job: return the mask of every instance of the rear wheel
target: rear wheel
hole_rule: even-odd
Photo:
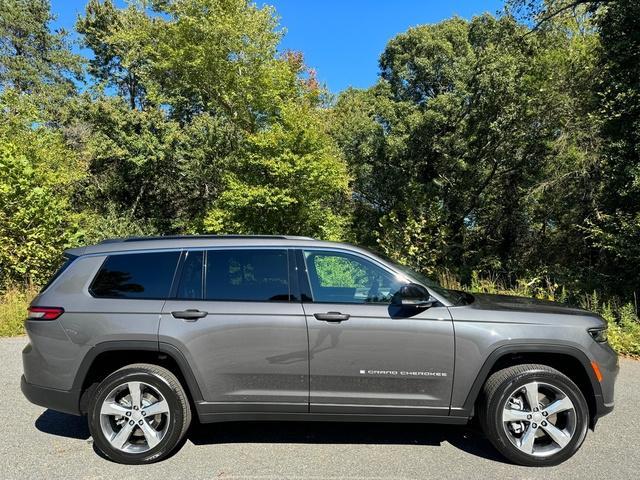
[[[158,461],[170,455],[183,438],[189,426],[191,418],[190,406],[184,390],[175,375],[167,369],[152,364],[134,364],[119,369],[101,382],[97,389],[89,407],[89,427],[94,440],[94,445],[108,458],[119,463],[134,464],[142,464]]]
[[[545,365],[528,364],[511,367],[494,373],[486,382],[479,414],[482,427],[491,442],[508,459],[519,464],[529,466],[546,466],[557,465],[572,456],[580,447],[586,436],[588,425],[588,408],[583,394],[573,381],[560,372]]]

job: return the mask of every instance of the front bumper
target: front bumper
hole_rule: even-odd
[[[74,390],[68,391],[60,390],[38,386],[27,382],[25,376],[21,376],[21,389],[26,398],[32,403],[54,410],[75,415],[81,415],[79,404],[80,393]]]

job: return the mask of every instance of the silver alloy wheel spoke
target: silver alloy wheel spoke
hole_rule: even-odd
[[[104,415],[119,416],[124,416],[132,410],[114,401],[109,402],[105,401],[102,405],[100,414]]]
[[[568,397],[564,397],[563,399],[557,400],[546,407],[543,411],[549,415],[553,415],[567,410],[573,410],[574,408],[573,404]]]
[[[536,431],[532,427],[528,427],[521,438],[519,448],[523,451],[528,454],[532,454],[533,452]]]
[[[131,399],[131,406],[141,408],[141,392],[142,388],[140,382],[128,382],[128,387]]]
[[[168,404],[165,400],[161,400],[146,407],[143,410],[147,416],[149,416],[169,412],[169,408]]]
[[[118,449],[122,450],[125,445],[129,439],[134,429],[134,425],[131,425],[130,422],[125,422],[122,427],[110,441],[113,446]]]
[[[505,408],[503,412],[503,421],[506,422],[529,421],[528,416],[530,415],[529,412],[521,410],[509,409]]]
[[[572,437],[566,433],[550,423],[548,423],[541,427],[550,438],[558,445],[562,448],[568,444]]]
[[[538,382],[531,382],[524,386],[526,394],[527,401],[529,405],[530,411],[538,407]]]
[[[154,429],[146,420],[142,420],[142,423],[139,425],[143,433],[148,445],[150,449],[155,447],[159,443],[161,439],[159,436],[159,432]]]

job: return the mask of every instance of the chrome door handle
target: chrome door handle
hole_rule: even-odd
[[[348,314],[343,314],[339,312],[329,312],[325,313],[317,313],[313,316],[318,320],[330,322],[340,322],[348,320],[351,316]]]
[[[206,316],[207,316],[208,312],[202,311],[195,309],[189,309],[182,311],[175,311],[171,312],[173,317],[183,319],[189,321],[195,321]]]

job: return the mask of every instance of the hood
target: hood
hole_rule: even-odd
[[[553,314],[574,315],[600,317],[592,312],[582,309],[555,302],[526,297],[504,295],[482,294],[473,294],[474,300],[473,307],[485,310],[524,312]]]

